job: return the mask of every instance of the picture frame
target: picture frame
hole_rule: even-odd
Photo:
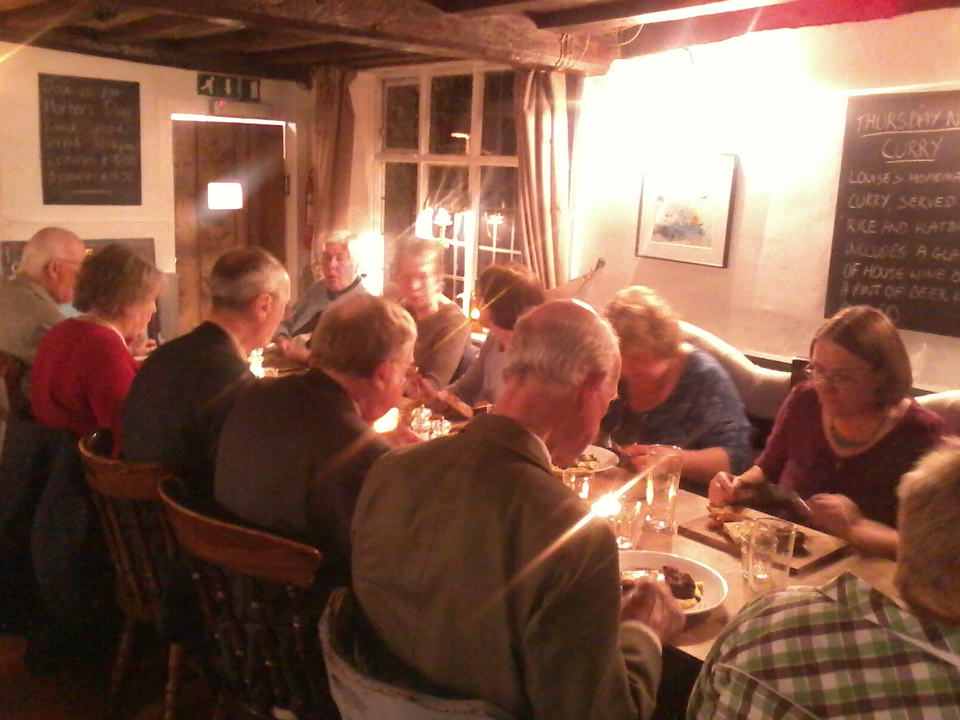
[[[688,154],[672,153],[655,156],[645,165],[642,180],[635,255],[717,267],[727,267],[729,237],[733,210],[733,192],[738,160],[735,154]]]

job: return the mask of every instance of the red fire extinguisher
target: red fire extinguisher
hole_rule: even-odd
[[[309,250],[312,246],[314,233],[315,217],[315,170],[311,168],[308,174],[305,192],[305,217],[304,232],[302,238],[302,246]]]

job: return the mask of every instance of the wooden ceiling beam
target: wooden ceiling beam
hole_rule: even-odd
[[[446,14],[423,0],[271,0],[131,0],[125,6],[152,9],[197,17],[231,19],[262,28],[317,33],[323,42],[333,36],[345,42],[425,55],[490,61],[516,67],[555,68],[577,71],[592,75],[605,73],[620,54],[610,38],[573,37],[562,39],[554,33],[539,30],[523,18],[500,16],[465,18]]]
[[[207,23],[179,15],[153,15],[98,33],[98,38],[105,42],[120,44],[194,36],[193,37],[229,32],[221,26],[212,27]]]
[[[797,0],[611,0],[594,4],[550,11],[530,13],[531,17],[539,28],[567,32],[610,32],[642,24],[650,24],[725,13],[747,9],[793,3]]]
[[[242,30],[234,32],[230,32],[214,37],[178,41],[178,46],[188,53],[192,51],[209,53],[216,52],[245,52],[254,53],[284,50],[317,44],[317,39],[315,35],[290,33],[268,32],[253,30]]]
[[[74,0],[41,0],[37,2],[15,4],[5,3],[0,7],[0,25],[29,25],[43,22],[48,23],[52,26],[62,25],[74,21],[80,16],[89,13],[93,7],[93,2],[88,1],[78,2]]]
[[[150,64],[181,68],[195,71],[224,73],[252,77],[294,81],[304,83],[310,83],[309,71],[303,68],[287,67],[274,67],[246,58],[216,54],[188,53],[155,45],[118,45],[104,43],[96,39],[95,33],[81,33],[65,29],[56,29],[35,37],[23,31],[0,26],[0,40],[20,44],[29,44],[49,49]]]
[[[466,16],[512,14],[550,10],[566,6],[574,6],[588,4],[599,0],[428,0],[430,4],[448,13]]]

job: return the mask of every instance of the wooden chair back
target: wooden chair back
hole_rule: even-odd
[[[214,645],[213,672],[231,698],[246,709],[264,718],[273,718],[277,708],[290,710],[301,720],[335,717],[335,707],[330,697],[317,631],[327,592],[316,589],[314,581],[323,559],[319,550],[300,543],[204,515],[191,508],[179,484],[162,483],[159,493],[176,539],[189,562],[199,598],[208,640]]]
[[[7,399],[6,408],[0,403],[0,422],[6,420],[7,413],[14,414],[23,417],[31,417],[29,398],[24,395],[22,389],[22,381],[29,368],[21,359],[8,352],[0,350],[0,373]]]
[[[142,623],[154,623],[159,619],[164,578],[175,550],[172,536],[164,523],[158,488],[162,480],[173,476],[158,464],[125,462],[103,455],[104,446],[108,448],[113,444],[98,433],[81,439],[79,445],[84,474],[103,528],[105,538],[116,573],[117,599],[124,613]]]

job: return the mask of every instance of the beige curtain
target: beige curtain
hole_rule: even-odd
[[[308,229],[311,233],[310,240],[329,231],[346,228],[354,136],[354,112],[348,88],[357,73],[341,67],[319,67],[313,72],[314,103],[315,101],[313,148],[311,175],[312,193],[308,193]]]
[[[582,77],[556,72],[538,70],[517,72],[516,87],[519,176],[519,209],[524,235],[524,256],[527,263],[549,290],[563,283],[567,280],[566,260],[570,250],[570,161],[577,106],[582,87]]]

